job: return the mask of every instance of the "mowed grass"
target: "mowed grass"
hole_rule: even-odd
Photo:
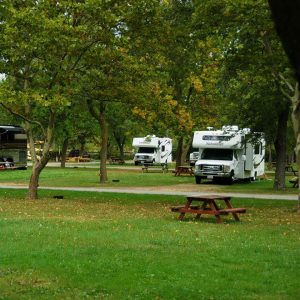
[[[173,173],[162,173],[160,168],[148,173],[142,173],[141,168],[131,169],[108,169],[108,182],[104,184],[99,184],[99,169],[95,168],[66,168],[48,167],[40,174],[40,186],[67,186],[90,187],[109,187],[139,186],[172,185],[180,183],[190,183],[194,182],[194,178],[191,176],[187,176],[175,177]],[[30,167],[26,170],[17,170],[0,172],[0,183],[28,184],[31,172]],[[113,181],[118,180],[118,183]]]
[[[220,192],[235,192],[262,193],[295,194],[299,191],[291,186],[293,185],[288,181],[294,176],[290,175],[286,176],[286,189],[283,191],[274,191],[273,188],[274,179],[272,175],[268,175],[267,177],[254,182],[238,182],[231,185],[225,185],[215,184],[208,180],[203,180],[203,184],[196,185],[194,177],[189,175],[179,176],[175,176],[172,172],[166,173],[162,173],[160,169],[153,170],[148,173],[143,173],[140,167],[133,169],[119,168],[121,169],[108,169],[108,182],[104,184],[99,184],[99,169],[95,168],[69,168],[47,167],[41,174],[39,183],[41,187],[45,186],[64,187],[139,187],[162,187],[179,185],[196,186],[198,190],[212,190]],[[31,168],[27,170],[4,171],[0,172],[0,184],[27,185],[31,174]]]
[[[184,203],[184,197],[175,196],[141,195],[77,192],[61,192],[63,200],[53,199],[54,191],[40,191],[40,199],[35,201],[25,200],[25,190],[0,190],[0,299],[299,299],[300,289],[299,283],[300,269],[300,225],[299,216],[294,210],[297,202],[244,199],[232,199],[233,206],[247,208],[247,213],[241,216],[241,222],[234,222],[230,216],[224,217],[224,224],[216,224],[214,217],[205,217],[196,223],[190,215],[183,223],[177,220],[177,213],[170,213],[170,206]]]

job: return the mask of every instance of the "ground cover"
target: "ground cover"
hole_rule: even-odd
[[[297,201],[281,201],[242,199],[232,199],[234,206],[247,206],[247,213],[241,216],[242,222],[238,223],[227,217],[224,224],[216,224],[214,218],[207,217],[197,222],[190,218],[182,222],[176,220],[177,214],[170,213],[170,205],[184,203],[184,198],[179,196],[137,195],[62,191],[63,199],[52,199],[57,192],[44,190],[40,191],[40,200],[30,201],[23,199],[27,191],[3,189],[0,198],[0,299],[212,299],[297,299],[300,292],[298,281],[300,270],[299,248],[300,244],[300,224],[298,215],[293,210]]]
[[[214,184],[210,181],[203,181],[201,185],[196,185],[194,177],[190,176],[182,176],[176,177],[172,172],[164,173],[158,170],[155,172],[143,173],[140,168],[128,169],[124,168],[116,169],[108,169],[109,182],[104,184],[99,184],[99,170],[96,168],[67,168],[47,167],[42,173],[40,179],[40,186],[71,187],[134,187],[169,187],[176,186],[184,188],[187,191],[192,189],[202,191],[234,192],[253,193],[266,193],[289,194],[296,194],[298,190],[291,185],[288,180],[293,176],[287,176],[286,181],[287,188],[283,191],[273,191],[273,175],[268,175],[267,177],[254,182],[241,182],[230,185],[226,185]],[[0,172],[0,184],[22,185],[27,185],[29,181],[31,169],[19,171],[6,171]]]

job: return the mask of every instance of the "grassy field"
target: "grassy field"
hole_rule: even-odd
[[[163,174],[158,168],[156,172],[143,173],[139,167],[135,169],[108,169],[108,175],[109,179],[108,183],[102,184],[99,183],[99,170],[95,168],[63,168],[47,167],[42,173],[40,179],[40,186],[51,186],[60,187],[64,186],[75,187],[136,187],[188,185],[195,187],[195,179],[191,176],[185,176],[175,177],[172,172]],[[239,182],[232,185],[223,185],[213,184],[209,180],[200,185],[196,185],[198,190],[212,190],[220,192],[238,192],[261,193],[276,193],[297,194],[297,189],[293,188],[289,181],[292,176],[287,176],[286,183],[287,187],[285,191],[273,191],[273,179],[272,175],[268,175],[266,179],[250,183]],[[0,172],[0,184],[11,184],[15,185],[22,184],[28,184],[31,170],[29,169],[24,171],[6,171]],[[114,180],[120,180],[115,183]]]
[[[0,198],[0,299],[294,299],[299,299],[300,289],[299,283],[300,269],[300,225],[299,216],[293,210],[296,205],[296,201],[281,201],[242,199],[232,199],[233,205],[247,207],[247,213],[241,216],[242,222],[234,222],[228,215],[224,224],[216,224],[214,218],[206,217],[196,222],[191,217],[180,223],[176,218],[178,214],[170,213],[170,205],[184,203],[184,197],[97,193],[63,192],[64,200],[53,199],[54,191],[40,190],[40,199],[36,201],[24,200],[26,191],[3,189]]]

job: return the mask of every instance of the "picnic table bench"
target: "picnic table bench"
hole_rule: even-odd
[[[110,163],[114,163],[112,164],[116,163],[120,164],[124,164],[126,162],[122,159],[117,157],[112,156],[111,158],[110,156]]]
[[[180,176],[182,174],[187,174],[191,176],[193,176],[194,175],[193,166],[178,166],[175,171],[175,176]]]
[[[153,170],[160,170],[157,167],[150,163],[150,164],[145,163],[145,164],[142,165],[142,172],[147,172],[150,170],[148,169],[153,167]],[[168,172],[168,165],[166,164],[161,164],[161,169],[163,173]]]
[[[298,171],[294,169],[292,165],[288,165],[287,167],[286,165],[286,171],[290,171],[292,172],[294,176],[293,178],[288,181],[294,185],[291,187],[295,188],[298,188],[299,186],[299,182]]]
[[[293,184],[293,186],[291,187],[296,188],[300,187],[299,186],[299,178],[296,174],[296,176],[289,180],[289,182]]]
[[[247,208],[234,208],[230,202],[231,198],[227,196],[213,195],[205,195],[203,196],[191,196],[187,197],[186,205],[182,206],[174,206],[170,208],[172,212],[180,212],[178,219],[182,221],[186,213],[192,213],[196,214],[196,219],[200,218],[202,214],[214,215],[218,224],[223,222],[221,215],[225,215],[232,214],[232,215],[236,221],[240,221],[238,213],[245,213]],[[227,207],[221,208],[216,201],[223,201]],[[193,200],[194,201],[203,203],[199,205],[192,205]]]

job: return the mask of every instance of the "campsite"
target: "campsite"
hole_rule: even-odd
[[[2,0],[0,7],[0,300],[123,299],[213,299],[217,300],[248,299],[299,299],[300,199],[299,179],[300,165],[300,1],[249,0]]]

